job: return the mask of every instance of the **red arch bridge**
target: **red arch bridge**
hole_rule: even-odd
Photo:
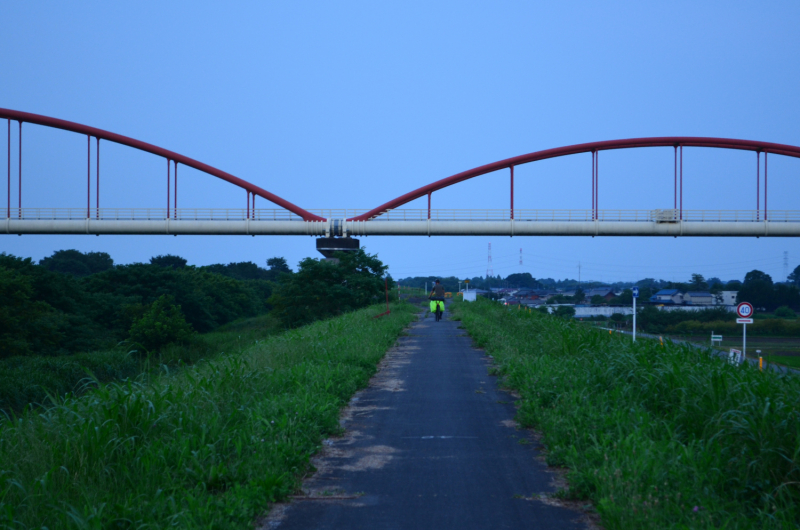
[[[274,235],[339,236],[391,235],[614,236],[715,236],[800,237],[800,210],[768,210],[768,154],[800,158],[800,147],[758,141],[696,137],[656,137],[594,142],[534,152],[471,169],[424,186],[370,210],[306,210],[255,185],[223,171],[177,153],[134,139],[85,125],[40,115],[0,108],[0,119],[7,120],[7,200],[5,221],[0,216],[0,233],[16,234]],[[60,129],[87,136],[86,205],[75,208],[45,208],[24,206],[22,144],[24,126],[35,125]],[[608,150],[665,146],[674,148],[674,194],[672,208],[650,210],[605,210],[599,208],[599,153]],[[755,208],[751,210],[689,210],[683,208],[683,147],[702,147],[752,151],[755,155]],[[514,208],[514,169],[522,164],[582,153],[591,155],[591,208],[580,210],[528,210]],[[110,208],[100,204],[100,160],[101,139],[150,153],[166,160],[164,208]],[[509,172],[509,208],[493,210],[443,210],[430,208],[433,192],[481,175],[502,170]],[[183,208],[178,205],[178,166],[187,166],[221,179],[246,191],[246,207],[237,209],[213,209]],[[401,209],[410,201],[427,197],[427,209]],[[256,208],[256,196],[266,200],[278,208]],[[12,126],[18,129],[17,145],[12,149]],[[12,173],[12,154],[18,154],[16,171]],[[18,189],[12,198],[12,180]]]

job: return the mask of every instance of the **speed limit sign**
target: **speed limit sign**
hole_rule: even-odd
[[[737,305],[737,313],[740,318],[749,318],[753,316],[754,312],[753,306],[747,302],[743,302]]]

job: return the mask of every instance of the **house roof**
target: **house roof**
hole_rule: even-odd
[[[606,296],[610,294],[613,296],[615,292],[610,288],[600,288],[596,289],[591,289],[585,292],[585,296],[590,298],[596,295],[602,296]]]
[[[667,295],[672,296],[678,294],[680,294],[679,290],[675,289],[662,289],[656,293],[656,296],[663,295]]]
[[[711,293],[707,292],[689,292],[685,294],[687,295],[685,296],[694,297],[712,297]]]

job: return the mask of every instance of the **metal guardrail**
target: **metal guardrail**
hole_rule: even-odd
[[[596,220],[603,222],[653,222],[658,223],[693,222],[740,222],[747,223],[768,221],[772,223],[800,222],[800,210],[772,210],[767,213],[750,210],[685,210],[681,213],[677,210],[667,209],[645,210],[598,210],[594,219],[592,210],[536,210],[514,209],[514,222],[583,222]],[[36,208],[11,208],[10,219],[35,220],[85,220],[140,221],[147,220],[162,221],[168,218],[168,210],[163,208]],[[169,209],[169,219],[177,221],[240,221],[249,219],[256,221],[302,221],[301,217],[285,209],[257,209],[248,211],[243,209],[185,208]],[[510,209],[431,209],[430,216],[431,221],[508,221],[512,218]],[[394,221],[428,221],[428,209],[398,209],[384,212],[369,222]],[[345,219],[355,217],[368,211],[352,209],[307,210],[326,219]]]

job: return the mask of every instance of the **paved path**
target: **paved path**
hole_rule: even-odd
[[[327,441],[323,453],[312,462],[319,471],[303,485],[307,497],[274,507],[269,520],[262,522],[261,528],[278,528],[282,530],[339,529],[357,530],[406,529],[570,529],[585,528],[581,514],[559,506],[552,500],[533,499],[536,495],[554,493],[553,476],[547,471],[526,431],[515,429],[513,398],[497,389],[495,378],[487,375],[488,357],[471,346],[471,341],[455,321],[435,322],[431,314],[412,325],[408,335],[389,353],[369,388],[356,394],[343,420],[346,436]]]

